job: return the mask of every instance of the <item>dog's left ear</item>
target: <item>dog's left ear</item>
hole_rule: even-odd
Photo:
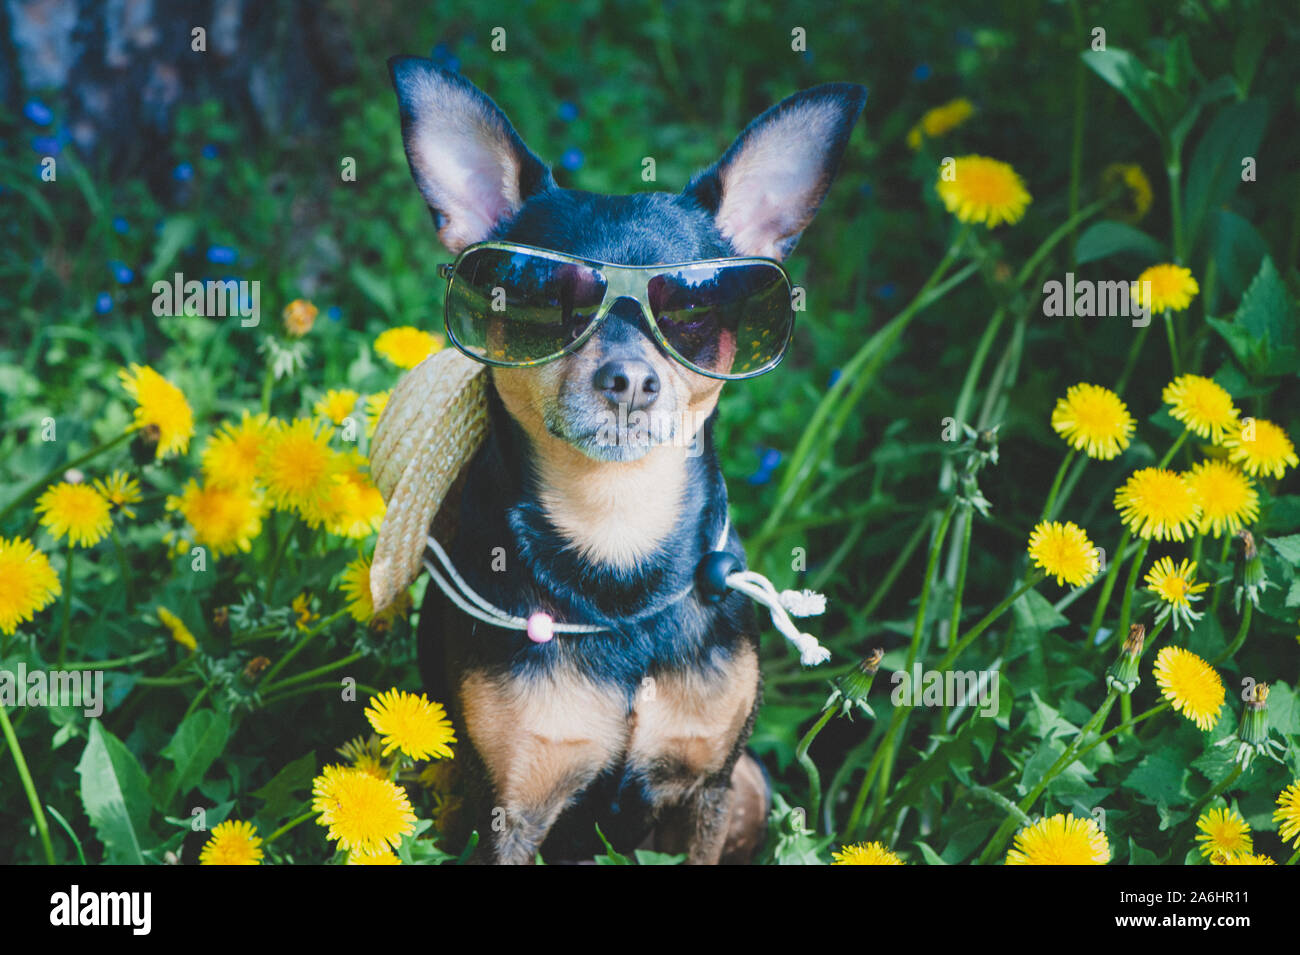
[[[865,103],[867,88],[856,84],[834,83],[803,90],[769,109],[751,123],[715,165],[695,176],[683,193],[713,215],[719,229],[738,254],[783,259],[791,251],[816,212],[834,178],[854,124]]]

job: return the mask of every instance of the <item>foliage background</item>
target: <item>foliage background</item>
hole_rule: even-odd
[[[12,101],[0,118],[4,191],[0,193],[0,508],[41,475],[122,431],[131,414],[114,372],[131,361],[154,366],[185,390],[200,426],[189,457],[216,423],[257,405],[263,372],[255,335],[231,322],[152,316],[150,282],[174,272],[261,280],[264,326],[294,297],[320,305],[308,370],[274,396],[277,414],[304,414],[327,387],[382,392],[397,378],[370,348],[376,333],[393,324],[437,328],[441,309],[434,265],[446,259],[407,171],[384,60],[396,52],[422,53],[458,68],[496,100],[563,185],[610,193],[639,191],[642,156],[656,157],[659,188],[675,190],[722,151],[750,118],[791,91],[831,79],[865,83],[871,95],[833,190],[790,262],[794,280],[811,290],[792,353],[778,373],[726,388],[717,435],[737,522],[758,568],[790,587],[790,548],[807,548],[806,584],[828,592],[832,608],[818,632],[843,664],[879,645],[900,666],[924,569],[925,541],[896,570],[897,584],[871,599],[905,543],[946,503],[939,482],[949,448],[939,437],[997,301],[997,280],[967,282],[916,318],[776,526],[768,520],[796,442],[846,357],[910,299],[947,248],[954,226],[932,191],[936,157],[976,151],[1012,163],[1035,198],[1023,223],[983,236],[985,276],[1018,264],[1067,217],[1075,101],[1082,102],[1081,192],[1091,199],[1105,164],[1136,161],[1151,178],[1157,200],[1141,229],[1168,246],[1170,210],[1159,143],[1117,91],[1080,65],[1093,26],[1150,65],[1184,40],[1201,78],[1232,76],[1264,105],[1257,180],[1222,196],[1187,263],[1199,277],[1213,258],[1217,277],[1191,307],[1191,366],[1227,384],[1244,407],[1300,434],[1295,351],[1262,371],[1206,325],[1206,317],[1231,318],[1267,251],[1285,283],[1291,342],[1300,248],[1300,63],[1295,19],[1275,20],[1270,4],[1209,0],[1157,3],[837,3],[534,2],[493,8],[379,0],[329,5],[344,24],[355,78],[331,91],[324,123],[266,128],[244,103],[199,98],[176,115],[167,153],[115,164],[65,147],[57,186],[37,179],[32,125]],[[1086,595],[1062,619],[1038,603],[998,624],[981,662],[1000,657],[1013,702],[998,720],[951,739],[918,720],[901,747],[899,770],[908,796],[871,836],[897,842],[911,860],[970,861],[1004,814],[974,788],[990,784],[1008,796],[1053,741],[1055,720],[1079,727],[1101,697],[1103,658],[1080,645],[1093,601]],[[976,523],[964,606],[971,621],[1003,598],[1024,568],[1024,544],[1065,449],[1047,424],[1054,401],[1076,380],[1114,385],[1134,339],[1126,321],[1046,319],[1034,310],[1016,357],[986,403],[987,369],[976,402],[999,427],[1001,461],[980,478],[993,515]],[[123,531],[140,597],[130,611],[108,545],[79,562],[73,621],[77,659],[112,659],[167,644],[152,607],[178,611],[212,659],[233,671],[247,660],[210,627],[211,611],[260,589],[270,540],[258,539],[251,558],[196,575],[161,542],[175,521],[161,507],[193,469],[176,463],[141,469],[149,503]],[[170,848],[193,862],[199,843],[181,822],[192,804],[275,827],[301,807],[302,789],[254,793],[308,753],[321,765],[360,728],[358,708],[320,691],[273,704],[217,693],[213,722],[230,725],[221,747],[166,805],[143,809],[153,862]],[[1048,791],[1048,810],[1107,808],[1115,861],[1182,861],[1190,846],[1180,816],[1224,773],[1202,762],[1202,735],[1171,716],[1130,746],[1106,747]],[[1084,471],[1068,514],[1104,545],[1119,536],[1110,494],[1129,470],[1160,456],[1176,428],[1158,409],[1170,367],[1156,334],[1145,342],[1125,397],[1139,421],[1139,438],[1125,457]],[[104,724],[156,781],[181,769],[164,754],[200,683],[147,685],[184,651],[171,647],[148,667],[113,669]],[[807,784],[793,749],[826,697],[826,674],[805,674],[774,640],[766,661],[769,689],[753,742],[790,806],[806,802]],[[42,800],[63,815],[91,861],[106,856],[88,820],[77,770],[92,729],[76,712],[17,713],[15,723]],[[1238,672],[1277,682],[1273,723],[1296,734],[1297,609],[1286,588],[1295,571],[1270,555],[1282,585],[1227,677],[1231,710]],[[327,614],[342,604],[333,581],[353,551],[297,531],[268,604],[282,607],[307,588]],[[827,782],[849,760],[831,800],[846,798],[882,726],[834,720],[812,752]],[[8,762],[0,773],[0,859],[42,859],[24,795]],[[400,627],[348,672],[369,686],[419,688],[408,631]],[[924,111],[959,95],[975,102],[977,115],[936,149],[909,150],[904,137]],[[1289,765],[1253,768],[1241,809],[1264,831],[1273,795],[1298,771],[1294,752]],[[48,609],[6,647],[3,665],[48,659],[59,608]],[[1300,532],[1300,499],[1291,473],[1268,499],[1261,525],[1271,537]],[[281,859],[315,863],[332,855],[317,829],[307,825],[276,842]],[[1128,249],[1076,269],[1081,278],[1130,278],[1153,260]],[[298,662],[303,671],[344,656],[359,636],[342,624]],[[0,525],[0,535],[32,535],[61,571],[61,552],[21,509]],[[1222,624],[1207,620],[1189,644],[1212,654],[1236,625],[1227,600]],[[294,4],[274,5],[267,15],[292,32]],[[1051,259],[1051,278],[1071,268],[1068,242]],[[1208,108],[1188,138],[1189,155],[1213,121]],[[808,53],[790,52],[791,27],[807,29]],[[508,52],[489,50],[489,29],[506,27]],[[357,182],[339,182],[342,156],[356,158]],[[38,440],[46,415],[58,420],[58,442]],[[943,620],[950,594],[939,581],[933,614]],[[871,698],[878,714],[889,711],[884,678]],[[54,834],[58,857],[75,860],[73,841]],[[233,265],[212,264],[211,247],[235,250]],[[1156,699],[1147,665],[1138,709]],[[108,263],[127,263],[134,280],[115,282]],[[991,354],[1009,353],[1010,324]],[[62,94],[46,93],[58,122]]]

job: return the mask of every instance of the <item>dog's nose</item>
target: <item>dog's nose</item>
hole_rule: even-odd
[[[604,395],[612,405],[627,405],[629,410],[640,410],[649,407],[656,399],[660,390],[660,382],[654,370],[647,362],[633,359],[617,359],[605,363],[596,372],[593,381],[595,390]]]

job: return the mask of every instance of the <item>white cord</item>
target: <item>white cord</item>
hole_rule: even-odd
[[[726,577],[725,584],[768,608],[774,626],[799,651],[801,662],[807,666],[815,666],[829,659],[830,653],[811,634],[799,631],[789,615],[804,616],[819,615],[825,611],[825,597],[810,590],[777,592],[771,582],[762,574],[748,570],[734,572]],[[528,630],[528,620],[505,612],[482,597],[460,576],[450,558],[438,541],[429,535],[427,539],[428,548],[441,564],[446,576],[426,557],[423,562],[433,580],[450,600],[467,614],[489,624],[507,629]],[[580,633],[608,632],[610,628],[596,625],[553,623],[550,628],[555,632]],[[730,525],[728,516],[714,550],[723,551],[729,537]],[[693,584],[671,602],[676,603],[695,589]]]

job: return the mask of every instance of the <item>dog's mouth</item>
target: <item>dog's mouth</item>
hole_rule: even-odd
[[[564,441],[596,461],[630,461],[639,459],[655,447],[674,443],[683,432],[674,415],[647,410],[629,410],[625,404],[596,413],[573,414],[556,405],[548,409],[543,421],[549,433]]]

